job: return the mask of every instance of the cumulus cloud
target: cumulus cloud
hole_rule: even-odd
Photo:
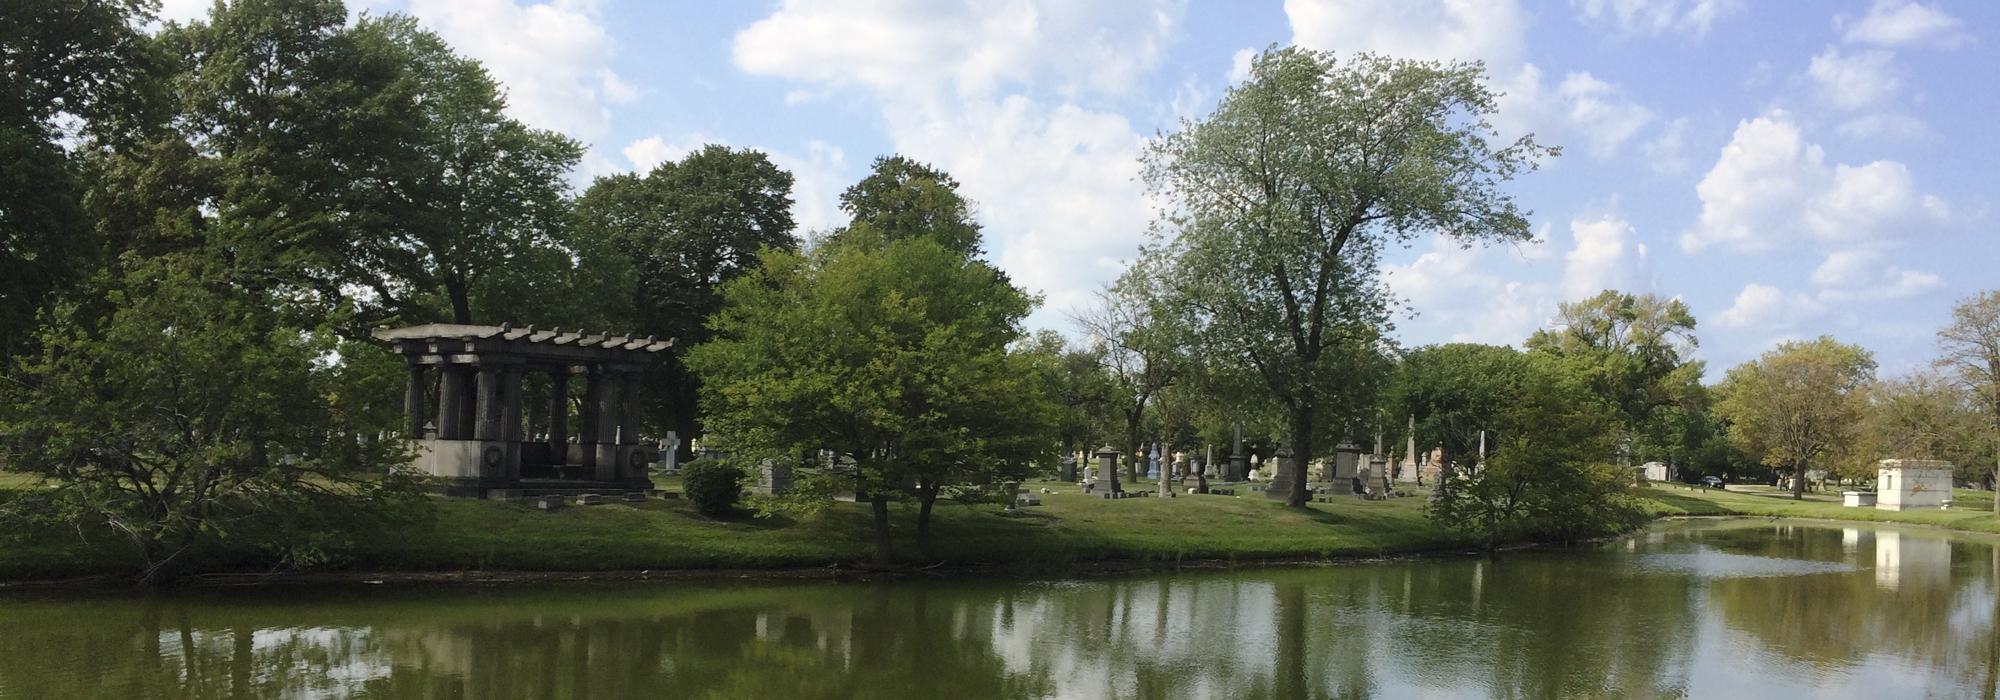
[[[638,92],[609,67],[617,46],[603,24],[595,3],[588,0],[553,0],[544,3],[518,4],[512,0],[410,0],[406,10],[464,54],[480,60],[507,91],[509,114],[532,126],[559,131],[589,142],[603,136],[609,128],[611,105],[633,101]]]
[[[689,154],[709,144],[728,145],[722,140],[695,132],[671,142],[658,135],[650,136],[632,141],[622,149],[622,153],[629,162],[633,170],[642,173],[650,171],[662,163],[680,160]]]
[[[1811,280],[1822,288],[1818,299],[1829,302],[1906,298],[1942,288],[1944,283],[1941,277],[1933,273],[1902,268],[1888,263],[1879,252],[1863,250],[1847,250],[1833,252],[1815,269]]]
[[[1659,35],[1675,32],[1699,36],[1708,32],[1715,21],[1743,9],[1740,0],[1583,0],[1577,4],[1581,16],[1586,22],[1612,26],[1625,35]]]
[[[1808,66],[1807,74],[1827,101],[1839,108],[1853,110],[1867,108],[1884,104],[1896,95],[1901,85],[1901,70],[1896,64],[1892,53],[1885,50],[1868,50],[1844,54],[1838,47],[1828,47],[1825,51],[1814,57]]]
[[[1545,143],[1579,142],[1592,157],[1609,157],[1655,119],[1653,112],[1629,96],[1621,87],[1584,72],[1570,72],[1552,86],[1546,82],[1541,67],[1523,60],[1527,15],[1513,0],[1474,2],[1463,0],[1288,0],[1285,7],[1296,44],[1310,48],[1343,52],[1365,51],[1419,59],[1484,61],[1495,89],[1501,93],[1494,126],[1505,136],[1533,132]]]
[[[1607,289],[1645,291],[1651,287],[1647,276],[1648,252],[1645,245],[1638,242],[1636,232],[1630,223],[1619,217],[1607,214],[1599,217],[1574,219],[1570,225],[1574,246],[1565,256],[1565,267],[1562,278],[1562,290],[1565,301],[1586,298]]]
[[[1740,122],[1730,141],[1695,189],[1703,207],[1695,227],[1680,237],[1681,248],[1690,254],[1717,244],[1740,250],[1767,250],[1785,241],[1799,239],[1848,244],[1877,244],[1891,242],[1946,222],[1950,210],[1942,199],[1919,192],[1908,168],[1899,162],[1882,160],[1858,166],[1826,164],[1822,148],[1807,141],[1801,129],[1782,112]]]
[[[1402,325],[1405,335],[1422,338],[1414,342],[1448,341],[1517,345],[1550,320],[1558,300],[1551,285],[1507,279],[1493,270],[1511,262],[1496,248],[1466,248],[1447,236],[1437,235],[1430,239],[1428,249],[1406,264],[1383,264],[1384,279],[1392,293],[1423,313]]]
[[[1251,48],[1245,48],[1237,51],[1232,57],[1231,68],[1227,76],[1228,81],[1232,84],[1243,82],[1249,78],[1253,60],[1258,52]]]
[[[1891,47],[1922,46],[1949,48],[1965,45],[1972,39],[1964,30],[1962,22],[1934,5],[1926,5],[1906,0],[1876,0],[1865,15],[1855,21],[1841,16],[1835,19],[1836,27],[1844,29],[1843,38],[1846,42]]]
[[[1004,86],[1052,80],[1065,92],[1092,91],[1121,94],[1139,83],[1138,77],[1158,63],[1181,15],[1181,3],[1164,0],[1124,2],[1067,2],[1052,0],[1004,3],[978,2],[907,3],[882,0],[785,0],[777,10],[740,32],[733,41],[734,63],[749,72],[837,85],[859,85],[887,92],[950,88],[974,94],[989,94]]]
[[[1031,322],[1054,326],[1064,312],[1086,305],[1092,292],[1120,272],[1142,238],[1151,213],[1137,175],[1143,137],[1123,115],[1079,106],[1083,95],[1124,95],[1157,65],[1181,18],[1182,4],[1174,0],[1092,3],[1048,0],[1014,3],[894,3],[865,0],[787,0],[777,10],[738,33],[733,44],[734,63],[746,72],[792,79],[831,89],[864,90],[880,100],[889,142],[897,152],[934,164],[958,178],[987,231],[987,248],[1018,283],[1045,294],[1046,304]],[[1054,101],[1033,96],[1048,90],[1062,96]],[[1199,96],[1183,90],[1183,108]]]
[[[769,155],[774,164],[792,173],[794,178],[792,214],[798,226],[805,231],[827,231],[845,224],[848,217],[839,208],[838,195],[857,177],[851,177],[843,148],[815,139],[808,141],[804,155],[799,155],[786,151],[772,151]]]
[[[1759,283],[1750,283],[1736,296],[1731,306],[1715,316],[1717,325],[1727,328],[1756,329],[1766,330],[1790,328],[1801,320],[1822,315],[1825,310],[1824,305],[1807,295],[1800,293],[1786,293],[1775,287]]]

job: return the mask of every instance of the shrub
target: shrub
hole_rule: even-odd
[[[732,511],[740,500],[745,473],[739,466],[723,460],[710,459],[691,462],[683,468],[683,482],[687,497],[701,513],[709,515],[721,515]]]

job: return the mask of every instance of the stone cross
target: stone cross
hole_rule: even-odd
[[[669,474],[678,473],[678,449],[682,442],[676,431],[670,430],[663,444],[664,450],[663,459],[665,472]]]

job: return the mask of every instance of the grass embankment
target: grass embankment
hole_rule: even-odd
[[[1479,539],[1435,525],[1424,517],[1424,497],[1375,502],[1346,499],[1294,511],[1249,492],[1241,496],[1141,497],[1112,501],[1076,494],[1073,486],[1031,484],[1056,490],[1015,518],[1002,515],[998,506],[939,505],[934,526],[935,558],[954,565],[989,564],[1048,570],[1101,561],[1267,560],[1360,557],[1477,547]],[[617,502],[545,512],[517,503],[440,498],[433,521],[339,551],[328,568],[361,571],[428,572],[465,571],[607,571],[812,568],[866,562],[873,548],[867,507],[843,503],[807,519],[707,518],[683,501]],[[1689,515],[1764,516],[1917,523],[1978,532],[2000,532],[2000,521],[1990,516],[1991,494],[1961,491],[1954,511],[1895,512],[1842,508],[1833,496],[1795,502],[1773,490],[1739,486],[1730,491],[1685,490],[1676,486],[1657,486],[1639,491],[1645,507],[1657,517]],[[134,563],[118,541],[105,536],[80,537],[73,529],[36,532],[0,532],[0,580],[44,579],[130,572]],[[911,511],[895,514],[898,551],[914,559]],[[243,569],[242,558],[212,552],[202,558],[202,569]]]
[[[1110,501],[1074,493],[1075,488],[1048,485],[1058,493],[1041,495],[1043,505],[1006,517],[997,506],[939,505],[933,522],[934,558],[953,564],[995,564],[1050,569],[1104,560],[1174,561],[1198,559],[1255,560],[1373,556],[1470,546],[1476,540],[1433,524],[1423,516],[1424,498],[1410,497],[1378,502],[1344,500],[1297,511],[1250,493],[1240,496],[1139,497]],[[338,554],[338,568],[372,571],[601,571],[820,567],[865,562],[872,551],[871,521],[865,505],[842,503],[808,519],[707,518],[683,501],[617,502],[545,512],[517,503],[440,498],[435,519],[388,539],[366,542]],[[49,578],[129,571],[130,563],[116,541],[98,536],[83,540],[73,530],[0,534],[0,580]],[[895,513],[898,552],[914,557],[913,516],[906,509]]]
[[[1961,489],[1955,490],[1953,508],[1948,510],[1884,511],[1869,507],[1850,508],[1842,506],[1839,492],[1807,494],[1805,501],[1793,500],[1789,492],[1762,486],[1731,485],[1728,490],[1702,490],[1675,485],[1652,485],[1641,492],[1655,516],[1739,516],[1805,518],[1870,522],[1894,522],[1926,525],[1971,532],[2000,533],[2000,519],[1992,516],[1993,496],[1991,492]]]

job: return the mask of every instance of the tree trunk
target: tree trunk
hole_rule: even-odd
[[[1794,476],[1791,492],[1794,500],[1803,500],[1803,496],[1805,489],[1805,465],[1802,462],[1793,468]]]
[[[887,496],[872,496],[871,503],[874,517],[875,535],[875,551],[873,557],[873,563],[878,566],[888,567],[893,561],[893,545],[891,535]]]
[[[447,280],[445,284],[447,295],[452,308],[453,322],[457,324],[469,324],[473,322],[469,304],[469,294],[465,282]]]
[[[1136,410],[1126,412],[1127,430],[1125,449],[1126,461],[1127,481],[1136,484],[1140,476],[1138,469],[1139,459],[1133,459],[1132,455],[1138,454],[1140,449],[1141,424],[1143,416],[1143,405]]]
[[[1294,409],[1292,419],[1292,463],[1287,474],[1291,489],[1287,501],[1287,506],[1304,508],[1310,499],[1307,468],[1313,454],[1316,407],[1309,401],[1301,401],[1299,407]],[[1285,468],[1281,463],[1280,470]]]
[[[919,554],[925,560],[935,559],[931,546],[930,527],[933,508],[939,492],[938,484],[920,482],[919,503],[919,511],[916,529],[916,542]]]

